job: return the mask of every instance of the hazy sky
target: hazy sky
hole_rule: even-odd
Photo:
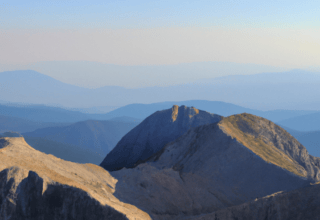
[[[18,69],[29,67],[38,70],[41,65],[44,73],[66,82],[74,83],[78,70],[63,72],[63,70],[49,71],[53,61],[90,61],[91,72],[82,73],[84,83],[86,76],[94,77],[96,72],[104,75],[101,79],[112,78],[112,85],[121,85],[117,82],[126,82],[124,86],[128,86],[131,82],[122,77],[128,72],[121,72],[121,78],[108,69],[104,74],[100,64],[133,65],[171,65],[196,62],[230,62],[240,64],[260,65],[258,72],[268,71],[271,67],[275,70],[299,68],[318,68],[320,58],[320,21],[319,17],[320,1],[299,1],[295,0],[263,1],[226,0],[220,1],[205,0],[183,1],[149,1],[136,1],[114,0],[110,1],[42,0],[0,0],[0,71]],[[178,76],[171,79],[182,79],[184,73],[171,71]],[[98,82],[86,85],[94,87],[109,84]],[[246,74],[245,70],[238,72],[236,67],[231,74]],[[219,76],[217,69],[213,68],[211,77]],[[206,76],[200,74],[199,78],[210,77],[210,70]],[[152,70],[148,76],[151,83],[153,75]],[[136,87],[143,79],[138,82],[130,87]],[[101,63],[93,67],[91,63]],[[143,76],[137,73],[138,78]]]

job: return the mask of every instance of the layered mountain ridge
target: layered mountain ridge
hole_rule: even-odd
[[[250,108],[259,109],[300,109],[319,110],[320,104],[317,100],[320,92],[320,78],[318,74],[299,70],[294,70],[287,72],[269,73],[252,75],[230,76],[212,79],[207,79],[203,82],[163,87],[150,87],[131,89],[127,89],[122,87],[108,86],[95,89],[83,88],[63,83],[44,75],[34,71],[10,71],[0,73],[0,99],[4,101],[39,104],[54,105],[70,107],[87,107],[111,105],[112,106],[121,106],[133,103],[148,103],[185,100],[187,96],[190,100],[200,98],[207,100],[221,100]]]
[[[22,133],[23,136],[30,137],[38,137],[67,144],[71,144],[86,149],[90,150],[95,153],[103,155],[102,157],[111,151],[120,139],[124,135],[137,125],[139,123],[131,122],[107,121],[88,120],[75,123],[67,126],[53,127],[38,129],[32,132]]]

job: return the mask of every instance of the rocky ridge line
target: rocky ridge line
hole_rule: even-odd
[[[150,219],[149,215],[132,205],[121,202],[113,196],[117,180],[101,167],[91,164],[78,164],[62,160],[51,155],[48,155],[33,149],[21,138],[0,138],[0,219],[6,219],[29,220],[40,220],[81,219],[129,219],[134,220]]]

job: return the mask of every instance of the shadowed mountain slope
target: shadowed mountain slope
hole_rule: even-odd
[[[31,220],[41,220],[46,219],[50,220],[71,219],[94,219],[99,220],[106,219],[151,219],[148,215],[135,207],[120,201],[113,196],[115,185],[117,181],[106,171],[100,167],[92,164],[78,164],[62,160],[51,155],[47,155],[31,148],[22,138],[0,138],[0,219]]]
[[[116,146],[106,157],[101,164],[101,166],[110,171],[114,170],[118,170],[124,167],[133,167],[159,151],[169,142],[174,140],[183,134],[191,128],[196,127],[200,125],[218,122],[222,117],[218,115],[211,114],[207,112],[199,110],[193,107],[189,108],[184,106],[179,106],[175,105],[170,109],[156,112],[147,118],[122,138]]]
[[[150,214],[153,219],[181,219],[209,213],[246,202],[281,191],[288,191],[303,187],[320,180],[320,159],[309,155],[306,149],[286,131],[272,122],[260,117],[249,114],[241,114],[224,118],[219,122],[200,126],[193,128],[177,139],[169,143],[145,162],[132,169],[123,169],[110,173],[119,180],[115,196],[120,199],[136,206]]]
[[[196,218],[191,219],[198,220],[252,220],[256,219],[271,220],[320,220],[320,185],[318,184],[316,185],[307,187],[284,193],[283,192],[279,192],[266,197],[257,199],[248,203],[242,204],[238,206],[231,207],[226,209],[217,211],[217,212]]]
[[[94,153],[103,157],[112,150],[121,138],[138,124],[137,122],[104,121],[86,120],[88,121],[84,121],[75,123],[68,126],[60,127],[52,127],[40,129],[32,132],[25,133],[21,134],[26,137],[36,137],[61,143],[66,144],[72,145],[76,147],[88,150]]]

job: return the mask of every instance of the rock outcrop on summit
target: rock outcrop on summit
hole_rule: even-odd
[[[119,170],[125,167],[127,168],[131,168],[136,166],[154,154],[158,152],[168,143],[181,136],[191,128],[206,124],[215,123],[221,120],[222,116],[217,115],[202,111],[193,107],[179,106],[175,105],[170,109],[156,112],[147,118],[123,137],[116,146],[106,157],[100,165],[109,171]]]
[[[152,219],[191,219],[198,216],[215,212],[233,206],[239,205],[281,191],[288,191],[308,186],[319,181],[320,159],[309,155],[306,149],[286,131],[272,122],[260,117],[244,113],[224,118],[218,122],[199,126],[190,130],[175,140],[169,143],[146,161],[131,169],[122,169],[111,173],[118,181],[114,195],[120,200],[134,205],[151,215]],[[123,154],[128,154],[123,147]]]
[[[108,172],[99,166],[91,164],[78,164],[62,160],[53,156],[42,153],[29,146],[21,136],[14,138],[0,138],[0,219],[29,220],[57,220],[66,219],[71,220],[82,219],[99,220],[116,219],[124,219],[141,220],[150,219],[149,215],[134,206],[122,202],[113,196],[117,180],[112,177]]]

